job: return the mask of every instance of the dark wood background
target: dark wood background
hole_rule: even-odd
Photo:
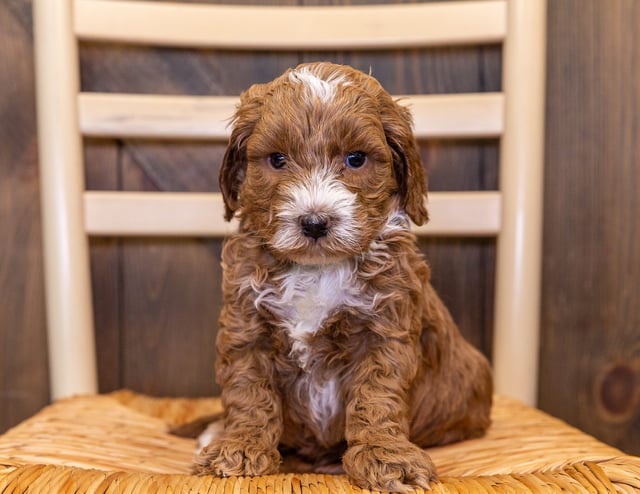
[[[630,453],[640,454],[640,198],[640,146],[638,136],[640,121],[640,2],[633,0],[554,0],[549,2],[545,202],[540,407]],[[220,241],[207,239],[105,239],[92,239],[91,246],[101,391],[125,387],[156,395],[207,395],[215,392],[213,358],[216,321],[220,306]],[[42,270],[30,0],[0,0],[0,432],[44,406],[49,400]],[[235,95],[251,83],[267,81],[298,62],[321,57],[315,53],[270,54],[169,50],[82,45],[82,86],[88,90]],[[215,191],[222,144],[191,142],[179,145],[146,141],[87,140],[87,186],[96,189]],[[374,73],[391,93],[488,91],[500,89],[500,49],[494,46],[404,52],[321,55]],[[494,242],[490,239],[420,241],[433,267],[434,282],[467,337],[490,356],[491,342]],[[491,189],[497,186],[497,141],[421,143],[432,190]]]

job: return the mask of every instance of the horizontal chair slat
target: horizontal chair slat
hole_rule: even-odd
[[[414,119],[414,132],[417,138],[482,138],[499,137],[504,129],[504,95],[500,93],[473,93],[469,94],[415,95],[398,100],[402,104],[406,104],[412,111]]]
[[[475,191],[473,192],[434,192],[429,194],[428,207],[430,221],[425,225],[413,228],[417,235],[439,236],[482,236],[486,237],[498,235],[501,227],[501,213],[502,197],[499,191]]]
[[[224,204],[220,193],[122,192],[86,191],[84,195],[85,209],[85,223],[87,234],[97,236],[197,236],[212,237],[223,236],[235,230],[237,226],[234,222],[228,223],[223,220]],[[500,209],[501,201],[499,192],[443,192],[430,194],[428,204],[431,220],[426,226],[416,228],[416,233],[425,235],[470,236],[493,236],[498,233],[500,225]]]
[[[327,7],[207,5],[201,4],[180,4],[176,2],[153,2],[98,0],[75,0],[75,32],[79,39],[109,41],[171,46],[195,46],[226,49],[291,50],[307,50],[403,48],[449,44],[466,44],[499,42],[504,39],[506,28],[506,0],[488,0],[472,2],[452,2],[441,5],[428,4],[382,5]],[[273,29],[274,25],[286,27],[282,29]]]
[[[79,98],[80,124],[83,134],[87,136],[148,138],[173,138],[219,140],[227,139],[230,131],[228,124],[238,101],[238,97],[208,96],[178,96],[99,93],[80,93]],[[439,137],[498,137],[503,131],[503,93],[476,93],[470,94],[436,95],[418,95],[402,97],[399,102],[412,108],[415,120],[415,133],[418,138]]]
[[[206,96],[179,96],[106,93],[80,93],[79,98],[80,125],[81,131],[85,136],[148,138],[172,138],[222,140],[228,138],[230,132],[228,124],[238,101],[238,97]]]

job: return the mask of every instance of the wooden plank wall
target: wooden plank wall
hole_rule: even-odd
[[[547,410],[628,451],[640,454],[640,313],[635,302],[640,295],[640,230],[637,226],[638,154],[637,130],[640,112],[640,63],[636,27],[640,22],[640,6],[633,0],[555,0],[549,3],[549,39],[545,221],[540,404]],[[201,239],[93,239],[91,246],[101,391],[125,387],[157,395],[204,395],[216,392],[212,367],[216,321],[220,306],[220,241]],[[0,187],[0,421],[0,432],[48,402],[34,107],[30,0],[1,0],[0,5]],[[267,81],[298,62],[319,58],[317,54],[268,54],[163,50],[82,45],[82,87],[91,90],[235,95],[251,83]],[[217,191],[217,168],[223,149],[221,144],[191,142],[181,145],[144,141],[89,140],[86,146],[88,186],[96,189]],[[500,51],[495,47],[482,48],[444,49],[405,53],[329,54],[328,58],[372,71],[392,93],[499,90]],[[492,240],[442,240],[420,242],[433,267],[434,282],[467,337],[490,356],[494,249]],[[422,142],[432,190],[496,188],[497,145],[496,141],[454,142]]]
[[[549,2],[548,30],[549,34],[544,243],[541,373],[540,402],[543,408],[612,443],[640,455],[640,195],[640,2],[633,0],[598,1],[562,0]]]
[[[1,1],[0,7],[0,103],[0,431],[5,429],[35,411],[48,401],[48,386],[42,265],[35,115],[33,65],[30,6],[26,1]]]

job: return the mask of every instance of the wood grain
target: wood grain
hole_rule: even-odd
[[[98,351],[98,368],[99,388],[106,392],[121,388],[120,380],[121,300],[120,294],[121,274],[121,254],[120,241],[115,238],[92,238],[90,242],[90,252],[96,344]],[[120,154],[120,146],[111,140],[86,139],[85,144],[85,176],[87,189],[102,188],[108,190],[120,189],[121,179],[118,169],[118,162]]]
[[[504,40],[506,21],[506,2],[499,0],[476,2],[407,3],[402,9],[390,8],[386,5],[350,5],[338,10],[321,8],[279,5],[265,6],[194,5],[177,8],[169,2],[143,6],[135,2],[115,3],[103,0],[91,0],[76,4],[74,29],[79,39],[165,46],[181,46],[215,48],[275,50],[300,49],[359,49],[371,47],[404,47],[455,44],[490,43]],[[271,27],[272,22],[286,27],[286,36]],[[461,18],[466,19],[461,23],[454,23]],[[111,19],[120,19],[115,24]]]
[[[637,28],[640,24],[640,4],[632,0],[599,1],[563,0],[556,9],[552,1],[548,30],[548,94],[547,111],[544,252],[540,404],[542,408],[631,453],[640,454],[640,237],[639,219],[640,215],[640,142],[638,135],[640,119],[640,39]]]
[[[46,345],[44,296],[42,267],[38,176],[33,89],[34,81],[29,3],[25,1],[0,2],[0,44],[3,48],[0,58],[0,193],[0,317],[0,432],[44,406],[49,399]]]

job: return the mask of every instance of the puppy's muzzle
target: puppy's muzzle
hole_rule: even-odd
[[[307,214],[299,217],[299,223],[304,236],[317,240],[327,235],[330,229],[330,218],[317,214]]]

